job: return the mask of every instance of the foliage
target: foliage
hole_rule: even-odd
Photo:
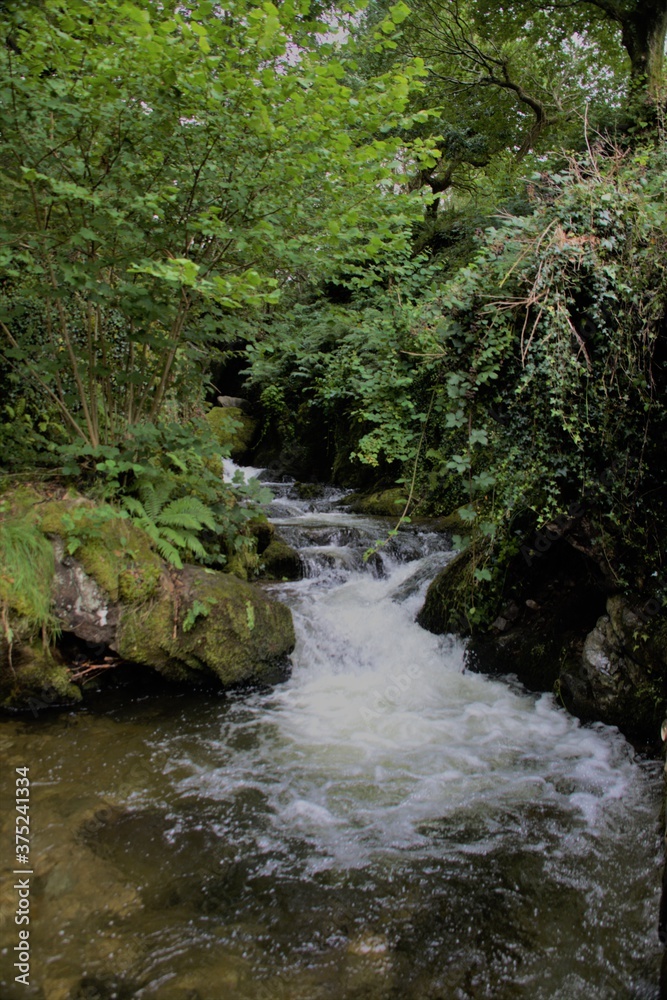
[[[515,0],[501,7],[483,0],[397,2],[332,6],[320,20],[305,0],[276,5],[234,0],[224,10],[205,0],[190,4],[85,0],[10,3],[4,4],[0,58],[2,221],[0,225],[0,374],[5,390],[0,427],[3,466],[16,470],[60,462],[64,477],[138,522],[170,563],[223,561],[251,543],[245,526],[266,494],[257,483],[222,482],[219,445],[201,418],[210,360],[247,347],[247,389],[259,399],[268,429],[290,440],[309,422],[328,425],[357,462],[396,478],[422,510],[458,513],[472,536],[464,583],[476,615],[490,614],[508,563],[538,526],[585,498],[591,554],[616,587],[661,574],[667,498],[659,471],[665,430],[667,257],[664,44],[667,10],[656,0]],[[66,531],[71,550],[81,543],[75,516]]]
[[[417,363],[411,386],[419,385],[418,373],[427,378],[435,399],[427,460],[438,476],[460,475],[470,500],[459,512],[484,537],[494,539],[496,560],[476,570],[481,583],[494,580],[525,537],[517,517],[530,509],[544,522],[563,514],[571,502],[585,499],[595,526],[592,550],[617,585],[634,583],[647,573],[659,572],[664,558],[661,527],[667,514],[664,482],[659,470],[666,426],[664,328],[667,311],[667,158],[663,146],[604,156],[596,150],[583,160],[573,160],[567,173],[535,177],[536,205],[530,217],[508,217],[487,232],[475,261],[423,301],[408,340]],[[385,389],[372,402],[378,417],[377,442],[388,454],[398,455],[393,425],[394,401]],[[404,442],[411,448],[421,425],[417,407],[410,425],[405,425]],[[387,414],[387,433],[383,432],[382,412]],[[386,364],[396,364],[395,348]]]
[[[0,621],[3,637],[9,650],[10,663],[12,646],[17,639],[26,640],[40,635],[45,643],[57,632],[57,625],[51,610],[51,586],[54,570],[54,558],[51,544],[39,530],[30,511],[15,509],[7,499],[0,501]]]
[[[207,552],[197,535],[205,528],[215,532],[218,527],[210,509],[199,498],[192,496],[183,496],[176,499],[170,499],[175,484],[163,479],[158,485],[151,481],[139,482],[139,497],[127,496],[123,498],[123,509],[128,512],[154,543],[157,550],[164,559],[179,570],[183,567],[180,551],[189,552],[202,561],[206,560]]]
[[[420,82],[421,66],[414,62],[352,88],[344,83],[344,59],[334,46],[316,41],[317,24],[304,20],[308,4],[256,5],[237,0],[224,12],[203,0],[186,9],[175,3],[74,0],[65,7],[53,0],[35,4],[10,4],[3,17],[0,68],[2,195],[0,321],[6,363],[42,389],[71,433],[90,447],[118,444],[129,425],[156,421],[171,397],[194,387],[209,344],[225,336],[223,319],[231,311],[252,310],[276,299],[280,285],[295,279],[306,267],[310,275],[331,273],[342,259],[354,257],[357,267],[383,250],[408,244],[408,222],[420,211],[418,195],[391,193],[401,165],[395,158],[401,142],[389,132],[403,123],[408,92]]]
[[[136,424],[120,446],[74,445],[61,449],[65,474],[74,478],[79,485],[112,501],[124,516],[130,516],[146,531],[163,558],[180,569],[183,557],[207,563],[225,562],[225,552],[244,544],[244,527],[256,514],[259,506],[271,499],[271,493],[254,480],[225,483],[222,477],[221,450],[206,421],[200,420],[186,424]]]
[[[351,298],[348,304],[332,303],[324,297],[313,295],[310,301],[294,302],[287,316],[277,311],[263,319],[247,348],[250,363],[248,384],[261,388],[261,399],[272,422],[289,435],[294,432],[293,414],[305,403],[325,421],[341,413],[357,429],[355,457],[377,466],[381,450],[388,461],[405,461],[410,457],[415,413],[423,413],[413,396],[414,365],[407,355],[393,349],[407,338],[415,312],[415,303],[433,281],[438,270],[421,255],[411,258],[406,254],[387,263],[383,269],[368,270],[363,282],[349,279]]]
[[[192,630],[198,618],[203,617],[208,617],[213,602],[209,599],[202,601],[195,599],[192,605],[188,610],[183,620],[182,627],[183,632],[186,633]]]

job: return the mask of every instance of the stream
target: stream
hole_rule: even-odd
[[[616,730],[600,724],[582,726],[547,695],[530,694],[512,679],[492,679],[466,670],[462,642],[432,635],[414,624],[428,583],[453,555],[446,536],[411,525],[364,563],[363,552],[387,532],[388,521],[351,515],[337,505],[340,495],[329,489],[316,501],[299,500],[290,484],[275,484],[270,515],[282,537],[301,552],[305,575],[301,581],[271,585],[272,593],[291,606],[298,638],[291,677],[273,689],[219,696],[147,691],[102,696],[86,710],[3,720],[0,730],[5,782],[19,765],[31,767],[31,983],[14,983],[10,957],[17,940],[12,875],[3,882],[0,995],[7,1000],[123,1000],[136,997],[182,1000],[656,1000],[661,952],[656,932],[661,872],[661,764],[642,759]],[[13,837],[14,812],[3,808],[0,831],[3,846]]]

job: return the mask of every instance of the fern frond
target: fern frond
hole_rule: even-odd
[[[200,540],[194,535],[188,535],[186,538],[186,547],[196,556],[203,560],[207,558],[207,552]]]
[[[162,510],[167,503],[173,491],[175,484],[166,478],[161,478],[156,482],[152,480],[144,480],[139,482],[139,496],[145,508],[147,514],[153,521],[157,520]]]
[[[164,509],[163,514],[169,512],[170,515],[184,514],[196,519],[199,523],[195,530],[201,530],[202,525],[203,526],[215,531],[217,526],[214,515],[210,508],[198,497],[190,496],[186,496],[172,500]]]
[[[182,564],[179,551],[190,551],[197,559],[206,560],[207,551],[196,535],[205,527],[214,532],[219,529],[214,513],[199,497],[189,495],[168,500],[177,484],[168,480],[145,479],[139,483],[139,497],[123,497],[123,508],[148,535],[162,557],[172,565],[181,568]]]
[[[172,512],[170,506],[158,517],[157,522],[161,527],[165,526],[184,529],[188,531],[199,531],[202,527],[201,521],[197,518],[185,512]]]
[[[172,528],[164,526],[160,531],[160,537],[165,538],[174,545],[180,548],[186,548],[186,543],[187,533],[180,532]]]
[[[125,496],[122,500],[123,507],[132,517],[146,519],[147,517],[146,511],[142,503],[137,498],[129,496]]]
[[[165,561],[171,564],[177,569],[183,569],[183,564],[177,549],[163,537],[156,538],[156,547],[159,553]]]

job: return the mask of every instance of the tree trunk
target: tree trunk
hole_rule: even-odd
[[[634,10],[623,15],[621,20],[622,40],[630,58],[633,89],[637,91],[645,91],[649,97],[658,98],[664,60],[664,51],[667,32],[667,0],[644,0],[635,5]]]

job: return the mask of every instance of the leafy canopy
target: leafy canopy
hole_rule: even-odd
[[[408,225],[420,208],[418,195],[393,192],[402,167],[397,127],[406,125],[405,106],[423,71],[415,61],[353,87],[347,84],[345,60],[332,44],[317,42],[306,2],[254,4],[235,0],[223,9],[205,0],[185,8],[176,3],[43,0],[42,4],[10,6],[4,20],[0,61],[1,265],[4,276],[0,308],[5,357],[18,374],[37,382],[74,434],[92,446],[117,441],[129,424],[158,417],[184,367],[193,383],[205,359],[202,350],[220,337],[221,320],[229,311],[250,310],[275,301],[281,289],[307,271],[310,277],[331,275],[345,260],[360,268],[365,260],[408,244]]]

